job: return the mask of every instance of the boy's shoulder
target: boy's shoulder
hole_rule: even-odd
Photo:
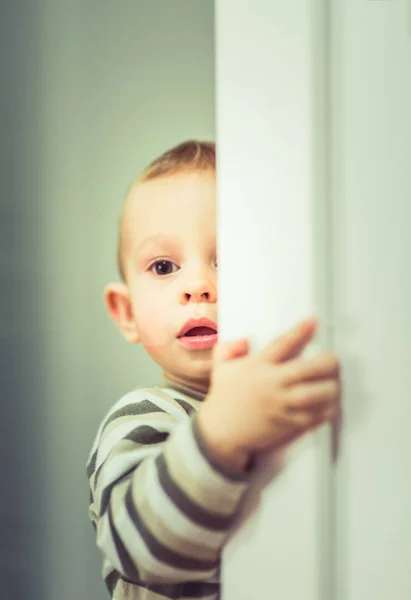
[[[179,420],[183,416],[191,413],[198,408],[200,403],[196,398],[169,387],[161,385],[157,385],[147,386],[143,385],[135,388],[128,392],[117,400],[108,411],[104,420],[121,411],[125,416],[128,414],[143,414],[162,411],[174,416]]]
[[[195,398],[172,388],[160,385],[145,386],[143,385],[135,388],[128,392],[117,400],[106,413],[101,421],[97,435],[99,437],[108,424],[117,421],[121,418],[136,418],[155,413],[162,413],[167,415],[177,422],[179,422],[183,420],[199,409],[201,402]]]
[[[105,414],[99,425],[87,462],[89,463],[105,437],[115,428],[128,428],[127,422],[137,424],[139,420],[143,424],[148,418],[153,426],[152,415],[156,420],[157,428],[160,423],[159,418],[162,414],[169,424],[172,423],[176,424],[186,419],[199,408],[200,402],[186,394],[168,387],[159,385],[147,386],[142,385],[133,389],[118,399]]]

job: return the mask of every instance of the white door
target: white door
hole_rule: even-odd
[[[411,289],[408,263],[411,258],[411,245],[408,234],[411,223],[411,6],[404,0],[341,0],[332,3],[324,0],[219,0],[216,4],[216,30],[217,140],[219,151],[219,284],[220,336],[225,339],[248,335],[255,350],[313,309],[322,321],[318,347],[333,346],[343,358],[345,423],[333,462],[328,429],[299,443],[286,456],[287,467],[276,474],[273,456],[262,461],[238,522],[223,555],[223,600],[276,599],[332,600],[411,599],[411,391],[407,368],[411,355]]]

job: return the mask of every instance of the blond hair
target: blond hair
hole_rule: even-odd
[[[126,201],[120,219],[118,240],[117,247],[117,266],[121,279],[125,282],[125,275],[123,266],[124,232],[124,224],[127,201],[135,187],[139,184],[163,177],[171,176],[186,171],[216,171],[216,148],[214,142],[210,142],[194,140],[188,140],[170,149],[151,162],[138,179],[132,186],[128,192]]]

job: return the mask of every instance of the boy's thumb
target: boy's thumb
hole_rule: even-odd
[[[214,347],[213,352],[213,361],[218,362],[222,362],[244,356],[248,354],[248,340],[245,338],[241,338],[233,341],[218,342]]]

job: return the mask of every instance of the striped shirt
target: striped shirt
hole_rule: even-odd
[[[89,515],[95,530],[97,545],[103,556],[103,577],[113,600],[219,599],[220,595],[220,555],[229,530],[237,513],[250,477],[249,470],[239,473],[221,464],[205,445],[198,428],[196,417],[205,395],[173,382],[163,375],[163,386],[138,388],[121,398],[110,410],[100,425],[87,462],[87,472],[90,489]]]

